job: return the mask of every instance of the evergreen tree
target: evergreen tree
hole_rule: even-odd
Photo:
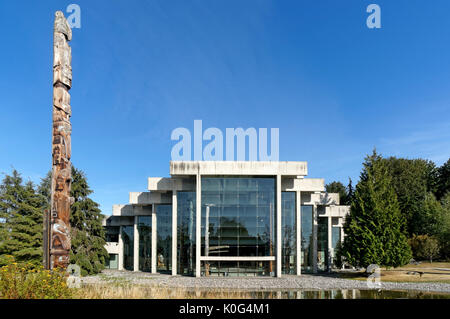
[[[347,188],[347,194],[348,192],[347,199],[345,205],[351,205],[352,202],[354,198],[354,189],[352,184],[352,180],[349,176],[349,182]]]
[[[23,183],[23,179],[17,171],[13,170],[12,175],[6,175],[0,186],[0,217],[1,221],[0,236],[0,264],[4,264],[6,255],[13,255],[18,262],[29,262],[37,265],[42,262],[42,233],[43,213],[46,203],[45,197],[37,193],[32,182]]]
[[[71,195],[74,199],[71,209],[70,223],[71,225],[71,242],[70,263],[79,265],[81,269],[82,275],[93,274],[100,272],[104,267],[108,255],[104,246],[106,243],[104,230],[102,226],[102,220],[105,215],[102,215],[98,204],[88,196],[93,193],[89,186],[85,175],[83,171],[72,167],[72,176]],[[50,192],[51,172],[44,180],[43,178],[39,192],[50,197]]]
[[[440,200],[441,199],[446,195],[446,193],[450,192],[450,159],[440,167],[438,168],[437,179],[438,180],[437,185],[436,197]]]
[[[108,254],[104,247],[106,243],[104,229],[102,225],[103,216],[98,204],[88,197],[92,192],[88,185],[87,180],[83,171],[72,168],[72,184],[71,195],[75,200],[71,208],[72,245],[71,258],[71,263],[76,263],[81,267],[84,274],[92,274],[100,272],[104,267]]]
[[[401,212],[406,220],[407,225],[408,237],[421,233],[422,225],[418,218],[422,210],[428,193],[435,189],[436,179],[435,175],[436,169],[434,163],[421,159],[409,159],[390,157],[391,158],[383,159],[386,163],[399,204]]]
[[[341,253],[351,265],[366,267],[372,263],[388,267],[392,266],[396,267],[406,264],[411,259],[411,251],[405,235],[405,221],[400,211],[399,205],[385,161],[374,151],[372,155],[367,157],[354,195],[349,216],[347,216],[344,228],[346,234]]]

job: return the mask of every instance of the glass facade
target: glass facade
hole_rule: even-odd
[[[151,254],[152,240],[152,216],[139,216],[138,219],[139,248],[139,270],[147,272],[151,272],[151,260],[152,252]]]
[[[227,257],[246,256],[244,257],[275,256],[275,220],[274,216],[275,206],[275,178],[253,177],[203,177],[201,185],[202,191],[201,252],[202,256],[208,257],[212,256]],[[249,268],[253,274],[258,273],[268,275],[274,272],[273,263],[266,263],[266,269],[259,270],[256,263]],[[246,263],[239,262],[227,263],[229,271],[244,275],[248,271],[239,271],[240,267]],[[211,274],[207,267],[211,267],[210,262],[205,262],[204,275]],[[223,262],[219,268],[223,267]]]
[[[177,274],[182,275],[194,275],[195,270],[196,244],[195,242],[196,238],[195,234],[196,222],[195,218],[196,206],[196,192],[177,192]]]
[[[108,268],[117,268],[123,264],[123,269],[134,270],[135,266],[141,271],[148,272],[172,273],[174,266],[178,275],[195,275],[197,270],[203,276],[275,276],[277,261],[281,263],[280,273],[295,275],[299,265],[302,273],[313,273],[315,264],[318,271],[327,271],[332,265],[333,253],[341,239],[341,216],[327,216],[325,206],[317,205],[318,216],[314,216],[315,199],[309,194],[301,194],[304,202],[311,205],[301,205],[299,215],[297,209],[297,193],[293,191],[281,192],[280,238],[281,260],[277,260],[277,215],[276,177],[263,176],[215,176],[201,177],[201,203],[199,229],[196,224],[196,191],[177,191],[176,243],[172,243],[172,230],[173,214],[169,193],[164,195],[164,204],[156,204],[152,212],[150,203],[138,212],[138,216],[125,216],[118,222],[109,221],[109,224],[122,226],[106,226],[107,242],[118,242],[121,237],[121,244],[106,246],[112,254],[106,264]],[[176,244],[176,264],[172,265],[172,244]],[[192,179],[182,186],[192,190]],[[200,259],[196,259],[196,244],[199,244]],[[300,234],[297,233],[297,223],[301,224]],[[121,247],[120,255],[116,255],[117,251],[115,247]],[[152,214],[156,216],[140,216],[140,214]],[[134,266],[134,256],[139,264]],[[133,217],[137,224],[133,226]],[[138,237],[134,244],[134,235]],[[297,243],[297,235],[301,239]],[[197,235],[200,241],[196,242]]]
[[[296,192],[282,192],[282,225],[281,229],[282,247],[282,274],[296,274],[296,212],[295,206],[296,202]]]
[[[167,273],[171,272],[172,266],[172,205],[156,205],[157,227],[157,271],[163,273]]]
[[[313,206],[307,205],[309,206],[301,206],[301,269],[302,273],[311,273],[313,270],[313,261],[312,263],[313,255]]]
[[[123,265],[124,269],[129,270],[134,270],[133,250],[134,246],[134,226],[122,226],[122,230],[123,252]]]
[[[317,253],[317,259],[318,257],[317,266],[319,271],[326,271],[328,268],[328,258],[329,254],[328,247],[328,217],[318,218],[318,224]]]
[[[109,258],[106,261],[106,265],[104,266],[108,269],[118,269],[118,254],[109,254]]]

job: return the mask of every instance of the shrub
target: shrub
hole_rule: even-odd
[[[0,268],[0,298],[5,299],[59,299],[72,297],[72,292],[66,283],[66,274],[64,269],[56,269],[52,271],[46,270],[41,267],[37,267],[29,263],[17,263],[12,256],[8,256],[8,264]]]
[[[413,237],[409,239],[409,244],[413,252],[414,257],[418,259],[428,259],[432,262],[433,257],[438,257],[440,249],[439,245],[439,241],[435,238],[431,236],[425,235],[413,235]]]

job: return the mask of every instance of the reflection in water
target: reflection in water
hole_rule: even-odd
[[[397,299],[401,298],[416,299],[450,299],[450,294],[413,291],[367,290],[347,289],[345,290],[289,290],[265,291],[223,290],[225,292],[233,292],[233,298],[256,299]],[[188,292],[189,297],[196,298],[211,298],[211,290],[197,290]]]

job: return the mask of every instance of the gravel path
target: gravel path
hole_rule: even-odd
[[[183,276],[174,276],[141,272],[105,270],[99,275],[86,277],[82,278],[82,282],[88,284],[114,282],[120,282],[143,285],[169,287],[196,288],[258,290],[281,290],[294,289],[317,290],[350,289],[370,289],[365,281],[337,278],[331,275],[317,275],[283,276],[282,278],[264,277],[237,277],[231,278],[205,277],[199,278]],[[442,283],[405,283],[381,282],[380,289],[391,290],[411,290],[433,292],[441,292],[450,293],[450,284]]]

